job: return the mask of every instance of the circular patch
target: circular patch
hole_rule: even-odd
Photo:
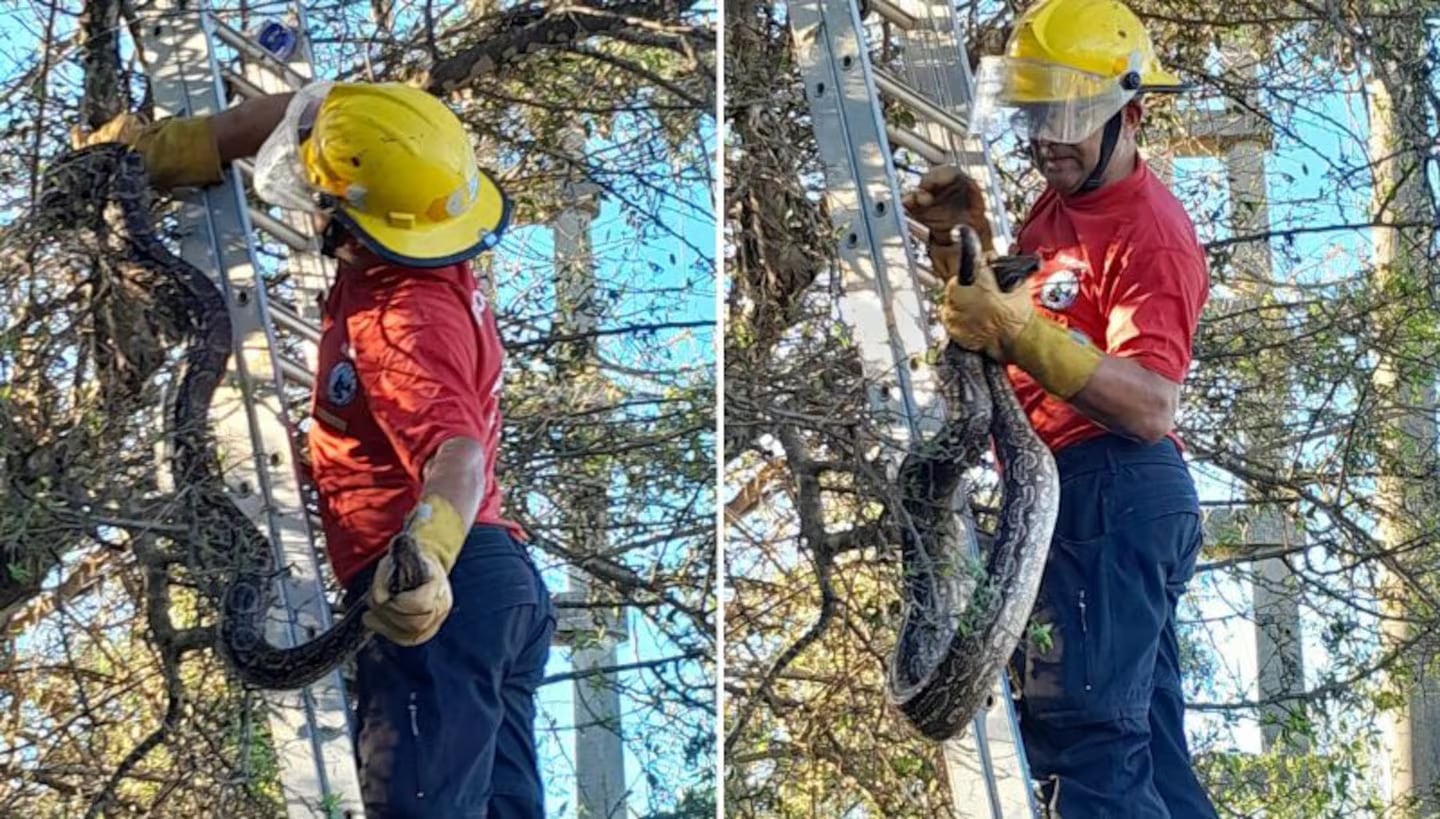
[[[347,360],[343,360],[332,367],[327,377],[326,394],[329,402],[337,406],[345,406],[352,402],[358,393],[358,379],[353,363]]]
[[[1063,311],[1073,304],[1079,295],[1080,285],[1078,272],[1072,269],[1062,269],[1049,276],[1041,286],[1039,297],[1041,305],[1053,311]]]

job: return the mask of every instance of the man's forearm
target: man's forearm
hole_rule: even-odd
[[[425,467],[421,496],[438,495],[450,503],[467,524],[475,518],[484,495],[484,449],[478,441],[466,438],[453,438],[446,441],[438,448]]]
[[[1147,369],[1131,360],[1107,355],[1082,389],[1068,402],[1084,415],[1116,433],[1150,443],[1156,443],[1172,430],[1178,403],[1179,385]]]
[[[287,106],[294,94],[287,92],[247,100],[214,116],[212,126],[221,163],[227,164],[237,159],[253,157],[283,118]]]

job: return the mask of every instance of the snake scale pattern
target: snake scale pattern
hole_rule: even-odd
[[[957,736],[985,703],[1024,633],[1036,599],[1058,511],[1059,483],[1053,455],[1035,434],[1000,363],[950,343],[940,361],[941,388],[948,414],[939,432],[910,452],[898,471],[902,506],[901,546],[905,578],[906,611],[889,669],[887,687],[890,700],[918,733],[937,742]],[[980,465],[986,444],[992,440],[1001,469],[1003,498],[993,539],[981,535],[971,510],[968,470]],[[991,262],[1002,289],[1008,291],[1022,283],[1035,266],[1033,257],[1011,256]],[[961,284],[969,284],[981,250],[975,232],[962,227],[963,259],[960,269]],[[989,541],[978,563],[972,556],[980,543]]]
[[[259,689],[286,690],[308,686],[356,652],[372,635],[361,619],[368,606],[368,595],[325,632],[295,647],[281,648],[268,641],[265,628],[276,571],[272,544],[232,500],[223,482],[209,418],[211,404],[233,351],[233,330],[223,293],[206,275],[170,251],[158,237],[148,205],[149,186],[142,157],[119,142],[82,148],[57,159],[46,172],[37,211],[42,223],[56,229],[92,228],[100,235],[118,229],[127,270],[155,296],[153,308],[183,340],[184,349],[164,411],[167,453],[174,486],[189,499],[187,524],[206,542],[183,544],[206,570],[221,562],[232,574],[220,597],[219,651],[241,682]],[[391,591],[416,588],[424,580],[424,569],[414,540],[404,535],[393,540],[391,553],[397,564]]]

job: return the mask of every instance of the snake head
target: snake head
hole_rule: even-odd
[[[1041,263],[1039,257],[1033,254],[1021,254],[996,257],[990,264],[998,285],[1003,292],[1011,292],[1031,275],[1040,269]]]
[[[969,225],[962,224],[958,228],[958,236],[961,254],[956,274],[956,281],[963,286],[971,286],[976,282],[976,265],[984,263],[979,236]]]
[[[976,277],[976,270],[979,265],[988,265],[995,277],[997,284],[1002,292],[1010,293],[1041,267],[1040,258],[1033,254],[998,256],[984,252],[980,235],[968,225],[960,225],[958,235],[961,254],[956,275],[957,281],[964,286],[974,285]]]
[[[390,545],[390,556],[393,562],[394,568],[390,578],[390,591],[393,596],[421,587],[430,578],[425,563],[421,558],[418,543],[409,531],[403,531],[392,538]]]

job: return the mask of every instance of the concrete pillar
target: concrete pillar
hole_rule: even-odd
[[[621,699],[615,673],[585,673],[617,665],[617,643],[625,641],[624,613],[618,609],[572,608],[579,616],[563,618],[556,640],[574,645],[572,663],[577,678],[574,687],[575,760],[580,819],[626,816],[624,753],[621,730]],[[557,309],[556,330],[567,335],[583,335],[595,331],[599,320],[595,298],[595,270],[589,230],[598,213],[600,188],[576,174],[566,185],[567,204],[553,219]],[[600,555],[607,550],[608,477],[602,464],[591,474],[577,465],[569,505],[562,511],[574,538],[571,546],[584,555]],[[566,367],[580,378],[594,380],[594,341],[584,340],[570,343]],[[570,590],[562,599],[591,606],[605,601],[593,591],[588,575],[576,566],[568,571]],[[578,128],[566,135],[564,147],[569,156],[582,157],[586,138]]]

